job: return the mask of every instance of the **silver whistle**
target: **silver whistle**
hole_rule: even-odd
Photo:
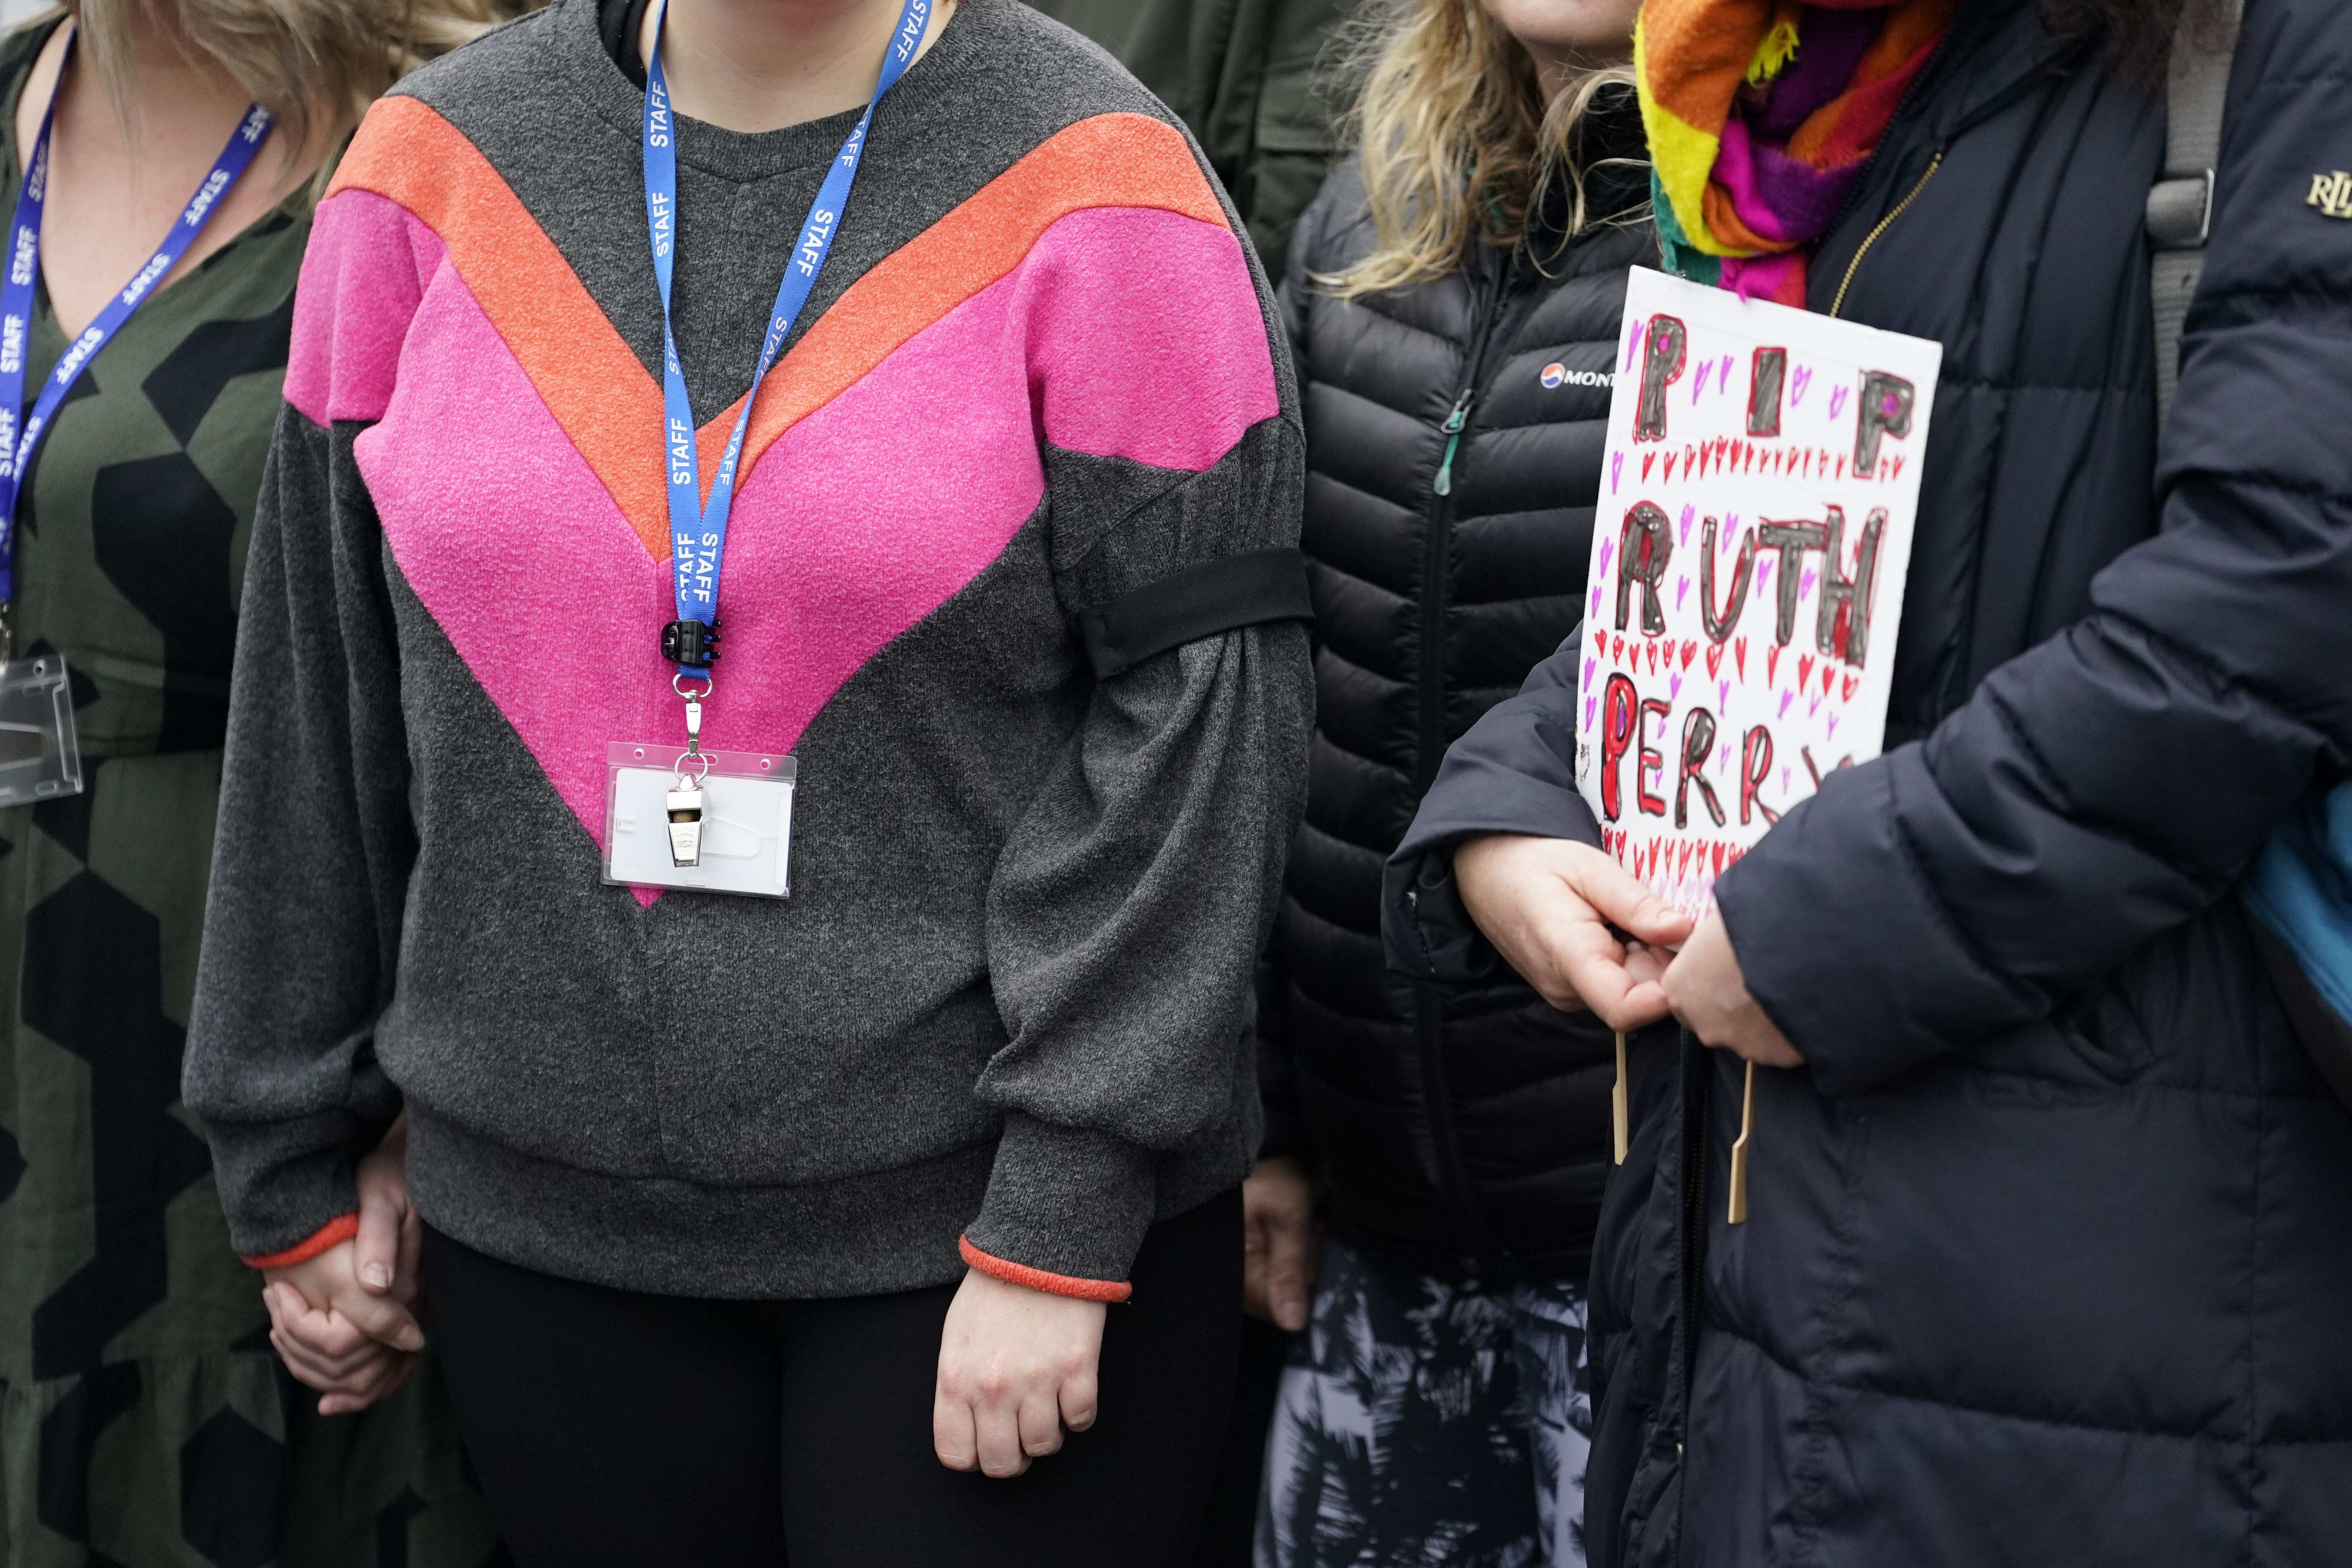
[[[681,779],[684,787],[672,790],[666,796],[667,828],[674,865],[682,868],[698,867],[702,831],[704,792],[699,783],[687,784]]]

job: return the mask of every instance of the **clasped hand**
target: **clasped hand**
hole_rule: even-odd
[[[1467,840],[1454,852],[1454,878],[1468,913],[1508,964],[1550,1005],[1564,1011],[1588,1007],[1612,1029],[1630,1032],[1672,1014],[1704,1042],[1767,1067],[1800,1067],[1804,1059],[1749,994],[1720,913],[1711,913],[1697,925],[1653,894],[1602,851],[1571,840],[1497,834]]]
[[[1097,1368],[1105,1319],[1104,1305],[1050,1294],[970,1271],[948,1309],[942,1334],[933,1414],[935,1450],[946,1467],[1000,1478],[1016,1476],[1062,1446],[1064,1431],[1085,1431],[1096,1420]],[[415,1315],[422,1225],[404,1184],[404,1116],[358,1167],[358,1235],[296,1265],[265,1270],[264,1300],[271,1317],[270,1341],[297,1379],[320,1394],[319,1412],[330,1415],[359,1411],[394,1392],[409,1374],[425,1340]]]

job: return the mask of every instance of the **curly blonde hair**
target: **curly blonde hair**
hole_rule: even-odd
[[[1579,166],[1573,155],[1578,129],[1600,95],[1614,87],[1632,92],[1633,74],[1622,65],[1588,69],[1547,103],[1534,64],[1522,46],[1475,0],[1394,0],[1359,26],[1349,56],[1360,84],[1347,124],[1359,151],[1375,236],[1373,251],[1349,268],[1315,281],[1343,300],[1432,280],[1457,269],[1473,242],[1511,247],[1526,234],[1540,192],[1555,178],[1565,179],[1570,204],[1566,235],[1571,238],[1594,222],[1584,183],[1591,169]]]
[[[314,135],[331,148],[350,133],[371,103],[408,70],[537,5],[544,0],[67,0],[61,10],[74,18],[89,64],[122,117],[131,118],[132,37],[141,21],[155,23],[192,50],[212,58],[278,121],[290,146],[309,146]],[[39,25],[60,14],[53,9],[26,25]]]

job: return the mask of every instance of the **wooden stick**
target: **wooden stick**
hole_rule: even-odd
[[[1630,1138],[1627,1045],[1625,1033],[1620,1031],[1615,1034],[1616,1075],[1612,1094],[1612,1110],[1614,1163],[1622,1165],[1627,1158]]]
[[[1734,1225],[1745,1223],[1748,1217],[1748,1164],[1753,1122],[1753,1104],[1756,1067],[1751,1061],[1747,1063],[1740,1131],[1731,1150],[1727,1223]]]

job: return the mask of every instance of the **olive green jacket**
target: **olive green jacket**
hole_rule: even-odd
[[[1363,0],[1029,0],[1034,6],[1102,44],[1188,124],[1234,199],[1270,277],[1280,278],[1295,222],[1316,193],[1336,154],[1333,35]]]

